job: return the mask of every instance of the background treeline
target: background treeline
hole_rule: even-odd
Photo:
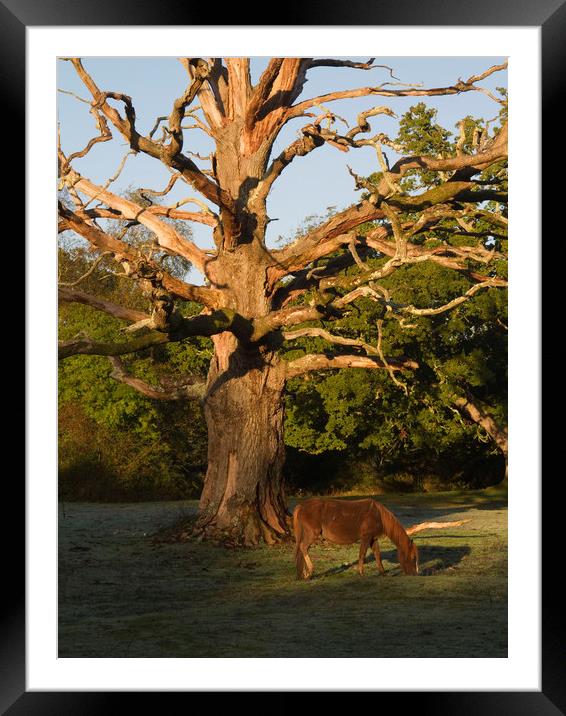
[[[410,316],[403,321],[387,319],[384,305],[362,297],[349,315],[322,328],[376,345],[380,325],[383,354],[409,357],[419,362],[418,370],[391,378],[387,371],[347,370],[299,377],[289,382],[286,401],[287,484],[290,492],[330,493],[334,491],[427,490],[454,487],[483,487],[501,481],[507,463],[493,432],[507,429],[507,291],[496,287],[478,293],[451,311],[429,316]],[[113,368],[106,357],[75,356],[59,363],[59,459],[60,495],[62,499],[94,500],[169,499],[199,497],[207,459],[206,425],[198,401],[159,401],[148,398],[110,377]],[[93,256],[81,243],[63,234],[59,251],[61,281],[79,289],[143,311],[147,305],[135,282],[112,272],[111,263]],[[472,286],[466,275],[429,262],[415,266],[407,265],[380,283],[398,305],[442,306]],[[209,339],[199,338],[148,350],[145,354],[122,358],[129,371],[149,383],[161,386],[196,374],[204,378],[212,352]],[[436,124],[434,111],[419,103],[404,116],[396,142],[407,152],[440,154],[452,151],[457,138]],[[103,342],[122,338],[125,324],[84,304],[61,303],[59,314],[60,341],[83,334]],[[429,234],[423,233],[415,240],[428,247],[441,240],[460,247],[477,245],[478,237],[447,218]],[[307,352],[332,352],[327,343],[317,338],[303,338],[286,351],[290,359]],[[406,192],[436,180],[422,172],[404,177]],[[496,427],[491,431],[461,408],[464,398]],[[502,230],[491,233],[485,246],[506,251],[508,241]],[[369,248],[358,257],[369,267],[378,267],[387,259]],[[464,119],[465,142],[472,143],[483,120]],[[167,257],[167,271],[183,277],[189,267],[182,260]],[[151,249],[151,240],[141,228],[133,240]],[[506,262],[492,264],[490,271],[506,278]],[[506,189],[506,166],[489,170],[498,172],[500,186]],[[182,311],[190,316],[201,309],[187,302]],[[303,229],[325,218],[309,216]]]

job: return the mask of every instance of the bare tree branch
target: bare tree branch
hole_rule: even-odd
[[[466,390],[466,397],[454,396],[453,401],[459,411],[464,413],[469,419],[483,428],[500,449],[507,461],[508,455],[508,430],[506,426],[500,427],[493,418],[476,398],[475,400]]]
[[[158,205],[152,205],[143,209],[144,213],[203,224],[215,228],[217,225],[217,221],[212,213],[206,212],[191,212],[183,211],[173,207]],[[124,217],[122,213],[116,210],[109,208],[98,207],[86,210],[86,215],[92,218],[99,218],[114,219],[123,221]],[[210,252],[203,252],[207,255]]]
[[[284,339],[288,341],[295,340],[304,337],[316,337],[321,338],[333,344],[354,347],[358,347],[362,349],[369,355],[373,355],[381,357],[379,350],[375,347],[361,340],[352,339],[332,334],[324,329],[312,327],[300,329],[293,331],[283,331],[282,334]]]
[[[497,287],[506,286],[508,283],[500,279],[494,279],[475,284],[462,295],[441,306],[433,308],[415,308],[413,305],[400,307],[399,311],[407,314],[419,316],[425,316],[438,315],[451,309],[463,303],[471,298],[474,294],[483,289]]]
[[[328,143],[343,151],[363,146],[373,145],[375,140],[355,140],[355,136],[362,132],[369,132],[371,128],[367,121],[368,117],[383,114],[390,116],[395,116],[390,108],[382,106],[373,108],[359,114],[358,119],[358,125],[343,136],[334,131],[324,130],[320,125],[320,120],[326,116],[335,117],[327,112],[314,122],[305,126],[301,130],[303,136],[290,145],[277,157],[273,160],[264,177],[255,192],[258,197],[266,197],[273,184],[283,171],[296,157],[305,156],[316,148]]]
[[[284,124],[288,119],[287,114],[292,103],[297,99],[301,92],[305,81],[308,59],[302,58],[275,58],[269,64],[251,98],[246,115],[247,144],[252,151],[267,141],[271,144]]]
[[[213,336],[227,331],[233,333],[240,341],[249,342],[253,332],[253,323],[233,310],[226,308],[186,318],[176,314],[170,324],[164,329],[150,332],[126,342],[110,343],[95,342],[86,336],[82,336],[59,344],[59,358],[65,358],[71,355],[81,354],[110,356],[138,352],[154,345],[160,345],[171,342],[179,342],[191,337],[200,336]],[[144,313],[143,321],[148,319]]]
[[[446,244],[429,248],[412,244],[407,244],[407,257],[404,261],[415,263],[426,260],[463,273],[476,282],[492,281],[494,286],[506,286],[507,282],[502,279],[486,276],[470,269],[468,265],[468,260],[486,264],[495,259],[504,258],[504,256],[494,251],[485,249],[481,246],[473,247],[456,247]],[[394,259],[397,252],[396,244],[383,238],[384,230],[380,228],[369,233],[365,238],[367,245],[377,250],[381,253]],[[375,276],[370,280],[377,280],[383,276]]]
[[[102,92],[84,68],[79,58],[70,58],[79,76],[92,95],[95,102],[94,106],[99,107],[104,114],[127,140],[131,148],[136,151],[141,151],[161,161],[168,166],[180,172],[194,188],[201,192],[205,197],[217,205],[225,208],[230,212],[235,211],[235,204],[233,198],[205,175],[199,169],[190,159],[181,153],[173,154],[164,150],[163,146],[147,137],[141,136],[135,126],[135,111],[131,99],[125,95],[113,92]],[[108,102],[109,97],[123,102],[126,109],[124,118]]]
[[[169,123],[168,134],[171,140],[165,149],[169,162],[181,153],[183,146],[183,132],[181,126],[182,121],[185,116],[186,107],[190,105],[201,88],[204,82],[208,77],[210,70],[207,62],[199,58],[192,58],[189,61],[193,69],[193,81],[187,88],[181,97],[175,100],[169,119]]]
[[[59,342],[58,356],[60,360],[75,355],[100,355],[111,356],[122,355],[141,351],[151,347],[169,342],[169,337],[164,333],[154,331],[143,336],[138,337],[127,342],[115,343],[107,343],[94,341],[87,337],[76,338],[68,341]]]
[[[72,287],[76,286],[84,280],[94,272],[102,260],[107,256],[112,255],[112,252],[102,252],[93,262],[90,268],[83,274],[77,279],[71,282],[59,282],[59,287]]]
[[[169,224],[158,219],[154,213],[147,212],[145,208],[134,202],[114,194],[103,188],[99,187],[83,177],[72,169],[68,169],[64,177],[65,183],[79,190],[88,196],[97,199],[116,211],[120,212],[122,218],[126,220],[132,220],[144,225],[154,233],[160,246],[170,253],[182,256],[192,263],[205,275],[208,256],[191,241],[182,236]]]
[[[381,202],[364,201],[333,216],[326,222],[281,250],[272,251],[271,255],[275,262],[269,270],[270,285],[274,285],[280,278],[302,268],[318,258],[334,251],[337,247],[329,241],[364,223],[385,217],[385,210]],[[506,199],[505,195],[495,192],[469,191],[473,184],[468,181],[448,181],[437,187],[427,190],[416,196],[406,196],[398,195],[388,196],[387,205],[411,211],[420,211],[436,205],[454,202],[479,202],[497,197],[500,201]],[[431,160],[435,165],[439,170],[442,162],[449,163],[453,160]],[[500,157],[500,148],[489,155]],[[386,190],[387,186],[380,184],[377,192]],[[457,157],[470,165],[467,161],[471,157]],[[399,247],[403,250],[403,242]]]
[[[90,112],[95,117],[96,126],[99,131],[99,135],[89,140],[86,146],[81,150],[70,154],[68,158],[69,163],[75,159],[84,157],[88,154],[94,145],[98,143],[110,141],[112,139],[112,135],[109,129],[105,118],[92,106]]]
[[[369,70],[379,67],[388,69],[393,77],[391,68],[384,65],[373,65],[375,58],[370,58],[366,63],[347,60],[341,60],[330,58],[332,59],[313,59],[308,62],[307,69],[319,67],[344,67]]]
[[[386,369],[382,361],[367,357],[351,355],[342,355],[330,357],[323,354],[310,354],[288,362],[286,367],[288,379],[313,371],[330,370],[345,368]],[[418,368],[418,363],[409,359],[390,359],[388,363],[391,370],[397,370],[414,369]]]
[[[135,248],[124,242],[119,240],[89,223],[79,215],[60,204],[59,208],[60,222],[60,230],[71,230],[82,236],[94,247],[100,251],[110,251],[121,264],[129,275],[136,276],[140,270],[143,277],[148,274],[147,268],[156,277],[166,290],[176,296],[185,300],[198,302],[210,308],[218,308],[222,303],[222,294],[215,288],[203,286],[194,286],[172,276],[165,272],[162,267],[139,253]]]
[[[249,62],[249,58],[226,58],[225,62],[228,74],[228,95],[227,116],[231,119],[245,116],[248,106],[249,97],[252,93],[252,89]]]
[[[198,91],[198,97],[210,129],[204,129],[211,135],[224,125],[225,119],[226,87],[227,73],[223,67],[220,59],[209,61],[209,71],[206,82],[202,84]],[[195,75],[194,66],[191,62],[191,58],[179,58],[180,61],[190,78],[194,79]]]
[[[441,88],[414,88],[398,90],[384,89],[383,85],[372,87],[365,87],[356,89],[333,92],[306,100],[292,107],[287,114],[288,118],[300,116],[307,110],[314,106],[340,99],[344,99],[375,95],[390,97],[404,97],[441,96],[458,94],[471,91],[483,91],[483,88],[477,87],[475,83],[498,71],[507,68],[507,62],[500,65],[493,66],[480,75],[474,75],[465,81],[459,80],[453,85]]]
[[[68,303],[75,302],[90,306],[98,310],[100,310],[121,320],[135,322],[151,318],[148,314],[116,304],[96,296],[65,286],[60,286],[58,293],[59,301]]]
[[[123,361],[117,356],[109,356],[109,360],[112,366],[111,378],[117,381],[127,385],[149,398],[157,400],[175,401],[191,399],[203,400],[205,393],[205,382],[201,380],[193,380],[166,387],[161,386],[155,387],[134,376],[127,370]]]

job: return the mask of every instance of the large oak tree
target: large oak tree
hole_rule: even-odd
[[[338,59],[272,58],[254,86],[248,58],[183,58],[188,87],[147,135],[139,134],[133,99],[118,91],[101,89],[79,58],[68,58],[90,94],[88,104],[99,131],[82,150],[66,155],[59,146],[60,189],[59,229],[83,236],[95,252],[113,257],[120,272],[137,282],[147,299],[147,311],[134,310],[81,290],[77,283],[60,287],[60,301],[84,303],[129,323],[122,341],[102,344],[84,335],[60,343],[59,358],[80,354],[108,356],[113,366],[112,376],[153,398],[202,399],[208,428],[208,466],[196,529],[206,536],[224,535],[241,544],[277,540],[289,530],[282,476],[285,383],[289,378],[345,367],[385,371],[401,385],[398,375],[418,367],[414,359],[383,354],[381,322],[446,312],[482,291],[507,286],[494,267],[506,255],[493,238],[506,230],[506,189],[497,170],[506,165],[507,121],[494,132],[476,126],[471,134],[461,122],[459,139],[449,151],[402,154],[402,147],[384,133],[372,133],[371,118],[394,113],[390,106],[377,106],[358,115],[356,126],[342,130],[342,120],[327,107],[332,101],[361,97],[434,97],[481,91],[503,106],[506,101],[483,88],[480,82],[506,65],[495,66],[445,87],[426,88],[386,83],[306,98],[309,74],[320,67],[351,67],[367,73],[374,63]],[[266,245],[267,201],[272,187],[289,165],[326,144],[344,152],[367,146],[375,148],[377,173],[370,181],[350,172],[363,198],[278,249]],[[79,174],[72,163],[114,136],[121,134],[133,152],[147,155],[168,168],[172,178],[166,187],[123,197]],[[188,377],[183,385],[150,385],[129,373],[120,356],[199,336],[211,336],[215,350],[204,385]],[[423,265],[428,261],[467,277],[468,289],[443,305],[419,306],[395,302],[383,282],[402,267]],[[331,325],[368,298],[383,308],[375,343],[334,331]],[[202,169],[185,145],[185,121],[205,132],[215,144],[208,169]],[[168,219],[202,223],[211,228],[215,250],[203,250]],[[167,270],[163,255],[181,257],[204,275],[203,285],[191,284]],[[306,336],[317,336],[328,349],[285,360],[282,349]],[[299,137],[278,155],[273,152],[275,139],[290,120],[305,118]],[[166,197],[177,182],[186,183],[195,194],[171,205],[154,203],[152,196]],[[141,226],[153,236],[150,246],[128,240],[128,231]],[[181,301],[198,302],[203,311],[188,318],[177,308]],[[408,191],[405,178],[426,173],[427,182]],[[390,167],[382,147],[391,147],[401,157]],[[107,228],[114,221],[120,232]],[[189,202],[200,209],[187,211]],[[464,234],[466,242],[452,240]]]

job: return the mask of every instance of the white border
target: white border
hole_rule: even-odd
[[[28,363],[27,584],[27,663],[26,686],[27,690],[282,690],[289,689],[356,690],[541,690],[540,659],[540,476],[539,347],[533,336],[539,336],[540,324],[540,197],[532,192],[540,180],[540,28],[317,28],[304,26],[287,28],[204,27],[140,28],[107,27],[27,28],[27,359]],[[56,348],[56,253],[53,231],[55,216],[56,57],[78,55],[131,56],[140,55],[186,56],[189,47],[192,55],[373,56],[416,55],[459,56],[509,56],[511,237],[510,346],[509,655],[507,659],[278,659],[276,665],[269,659],[164,659],[56,659],[57,639],[56,527],[58,518],[53,496],[56,492]],[[526,539],[523,524],[531,525]]]

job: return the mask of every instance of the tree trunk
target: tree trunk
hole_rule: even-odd
[[[209,437],[208,448],[208,468],[200,503],[200,513],[195,530],[206,537],[240,545],[251,545],[263,540],[272,544],[288,535],[287,513],[283,488],[282,469],[285,457],[283,434],[284,408],[284,366],[274,352],[259,348],[247,349],[239,345],[231,334],[224,333],[214,338],[215,351],[208,377],[205,411]]]

